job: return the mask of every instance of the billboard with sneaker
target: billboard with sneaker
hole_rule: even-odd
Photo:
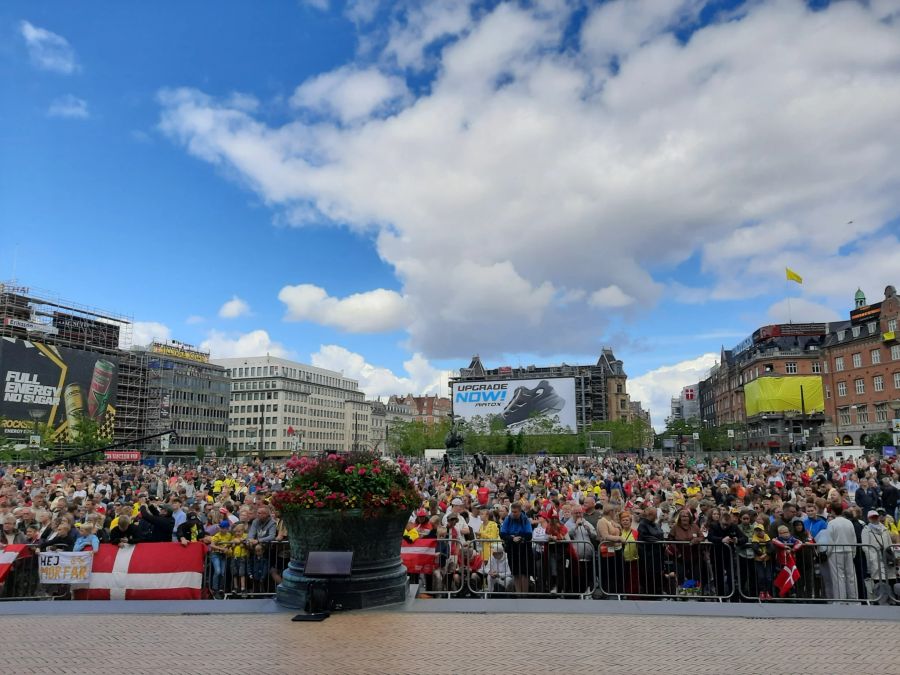
[[[453,383],[453,414],[469,423],[496,429],[502,424],[503,429],[537,434],[567,431],[574,434],[577,430],[575,378],[544,378],[496,381],[470,381]]]

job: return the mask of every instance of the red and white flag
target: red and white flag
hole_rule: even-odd
[[[102,544],[94,557],[90,583],[87,588],[75,590],[75,598],[81,600],[179,600],[200,599],[203,582],[203,575],[206,545],[196,542],[185,546],[175,543],[143,543],[122,548],[108,544]]]
[[[3,583],[12,568],[13,564],[20,557],[25,557],[31,555],[31,551],[27,544],[12,544],[0,549],[0,583]]]
[[[420,538],[411,543],[404,539],[401,548],[401,559],[408,572],[412,574],[429,574],[433,573],[437,564],[437,539],[432,539]]]

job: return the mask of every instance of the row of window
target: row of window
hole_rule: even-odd
[[[332,387],[350,389],[356,389],[356,383],[345,379],[300,370],[295,368],[274,366],[251,366],[234,368],[227,371],[228,376],[233,378],[256,377],[268,377],[281,375],[288,378],[299,379]]]
[[[869,358],[871,365],[877,365],[881,363],[881,349],[877,348],[870,351]],[[845,360],[843,356],[835,358],[834,368],[837,373],[845,370]],[[862,367],[862,353],[854,353],[851,357],[852,367],[857,368]],[[900,345],[893,345],[890,350],[891,360],[900,360]]]
[[[856,424],[866,424],[870,422],[869,405],[860,405],[858,406],[838,408],[838,412],[839,424],[845,426],[851,424],[851,410],[855,408],[856,416]],[[888,411],[886,403],[879,403],[874,406],[875,417],[874,421],[877,423],[883,423],[888,421]]]
[[[884,391],[885,385],[883,375],[877,375],[873,377],[873,387],[875,392],[880,392]],[[855,393],[859,395],[865,394],[865,380],[862,378],[856,378],[854,382]],[[845,397],[848,392],[847,381],[839,381],[837,384],[837,393],[838,397]],[[893,385],[894,389],[900,389],[900,372],[893,373]]]

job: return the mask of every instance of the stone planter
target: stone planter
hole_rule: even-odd
[[[361,509],[338,511],[319,509],[303,509],[283,511],[282,517],[288,532],[291,551],[291,560],[283,575],[283,582],[277,587],[276,598],[279,603],[289,608],[304,609],[306,602],[310,579],[304,576],[303,569],[307,554],[311,551],[353,551],[351,578],[347,580],[329,580],[329,590],[332,601],[344,609],[359,609],[405,602],[407,592],[407,574],[399,556],[403,532],[408,519],[408,513],[390,513],[368,518],[364,517]]]

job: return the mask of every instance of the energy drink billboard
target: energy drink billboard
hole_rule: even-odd
[[[111,437],[114,429],[118,371],[118,362],[115,357],[12,338],[1,338],[0,343],[0,377],[2,381],[2,394],[0,400],[1,435],[15,439],[26,439],[33,433],[35,422],[49,425],[54,439],[66,442],[76,440],[76,424],[83,416],[98,422],[102,435]]]
[[[502,422],[503,427],[512,431],[522,431],[526,433],[546,433],[548,426],[558,431],[562,427],[572,433],[577,432],[575,378],[515,379],[514,380],[454,382],[453,387],[453,415],[472,423],[482,422],[492,427],[495,422]]]

